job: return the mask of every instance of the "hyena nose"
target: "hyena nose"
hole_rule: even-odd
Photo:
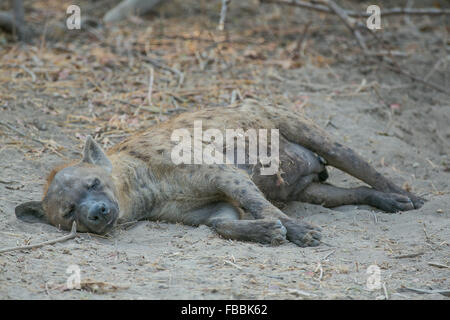
[[[103,202],[98,202],[94,204],[93,204],[90,209],[89,211],[88,218],[93,221],[102,220],[106,219],[106,218],[110,212],[110,208]]]

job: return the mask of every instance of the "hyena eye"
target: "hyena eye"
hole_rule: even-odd
[[[89,190],[93,190],[97,189],[100,185],[100,180],[97,178],[96,177],[88,187]]]
[[[69,207],[69,208],[63,216],[63,217],[67,219],[73,217],[74,214],[76,209],[76,205],[75,204],[71,204]]]

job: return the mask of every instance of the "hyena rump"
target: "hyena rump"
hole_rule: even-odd
[[[275,244],[288,240],[300,246],[317,246],[321,239],[319,227],[293,220],[273,205],[271,201],[303,201],[331,207],[348,204],[367,204],[388,212],[403,211],[418,208],[423,204],[423,200],[397,186],[379,173],[352,150],[334,141],[320,128],[302,115],[282,106],[274,106],[247,99],[237,105],[224,108],[205,109],[197,112],[185,113],[152,127],[147,131],[133,136],[112,148],[105,154],[92,138],[88,137],[84,149],[82,160],[55,169],[49,176],[42,201],[27,202],[16,207],[16,217],[29,222],[45,222],[69,230],[73,221],[77,221],[78,231],[105,234],[117,223],[144,219],[177,222],[195,226],[202,224],[208,225],[224,238]],[[279,173],[272,175],[261,175],[261,164],[173,164],[171,153],[174,146],[171,135],[175,129],[191,128],[195,120],[202,120],[205,130],[215,128],[223,132],[227,129],[279,129]],[[333,186],[324,182],[327,177],[325,165],[333,166],[346,172],[372,186],[346,189]],[[243,219],[244,214],[253,218]]]

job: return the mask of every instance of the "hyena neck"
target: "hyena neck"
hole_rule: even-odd
[[[130,157],[110,155],[110,159],[113,166],[112,177],[116,187],[120,211],[118,220],[118,224],[130,221],[146,219],[150,217],[157,200],[156,196],[158,192],[154,177],[146,164]]]

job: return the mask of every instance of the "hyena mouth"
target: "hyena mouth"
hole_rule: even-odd
[[[105,234],[112,230],[115,224],[116,219],[112,218],[107,223],[100,225],[93,226],[91,225],[84,225],[88,228],[89,232],[101,235]]]

